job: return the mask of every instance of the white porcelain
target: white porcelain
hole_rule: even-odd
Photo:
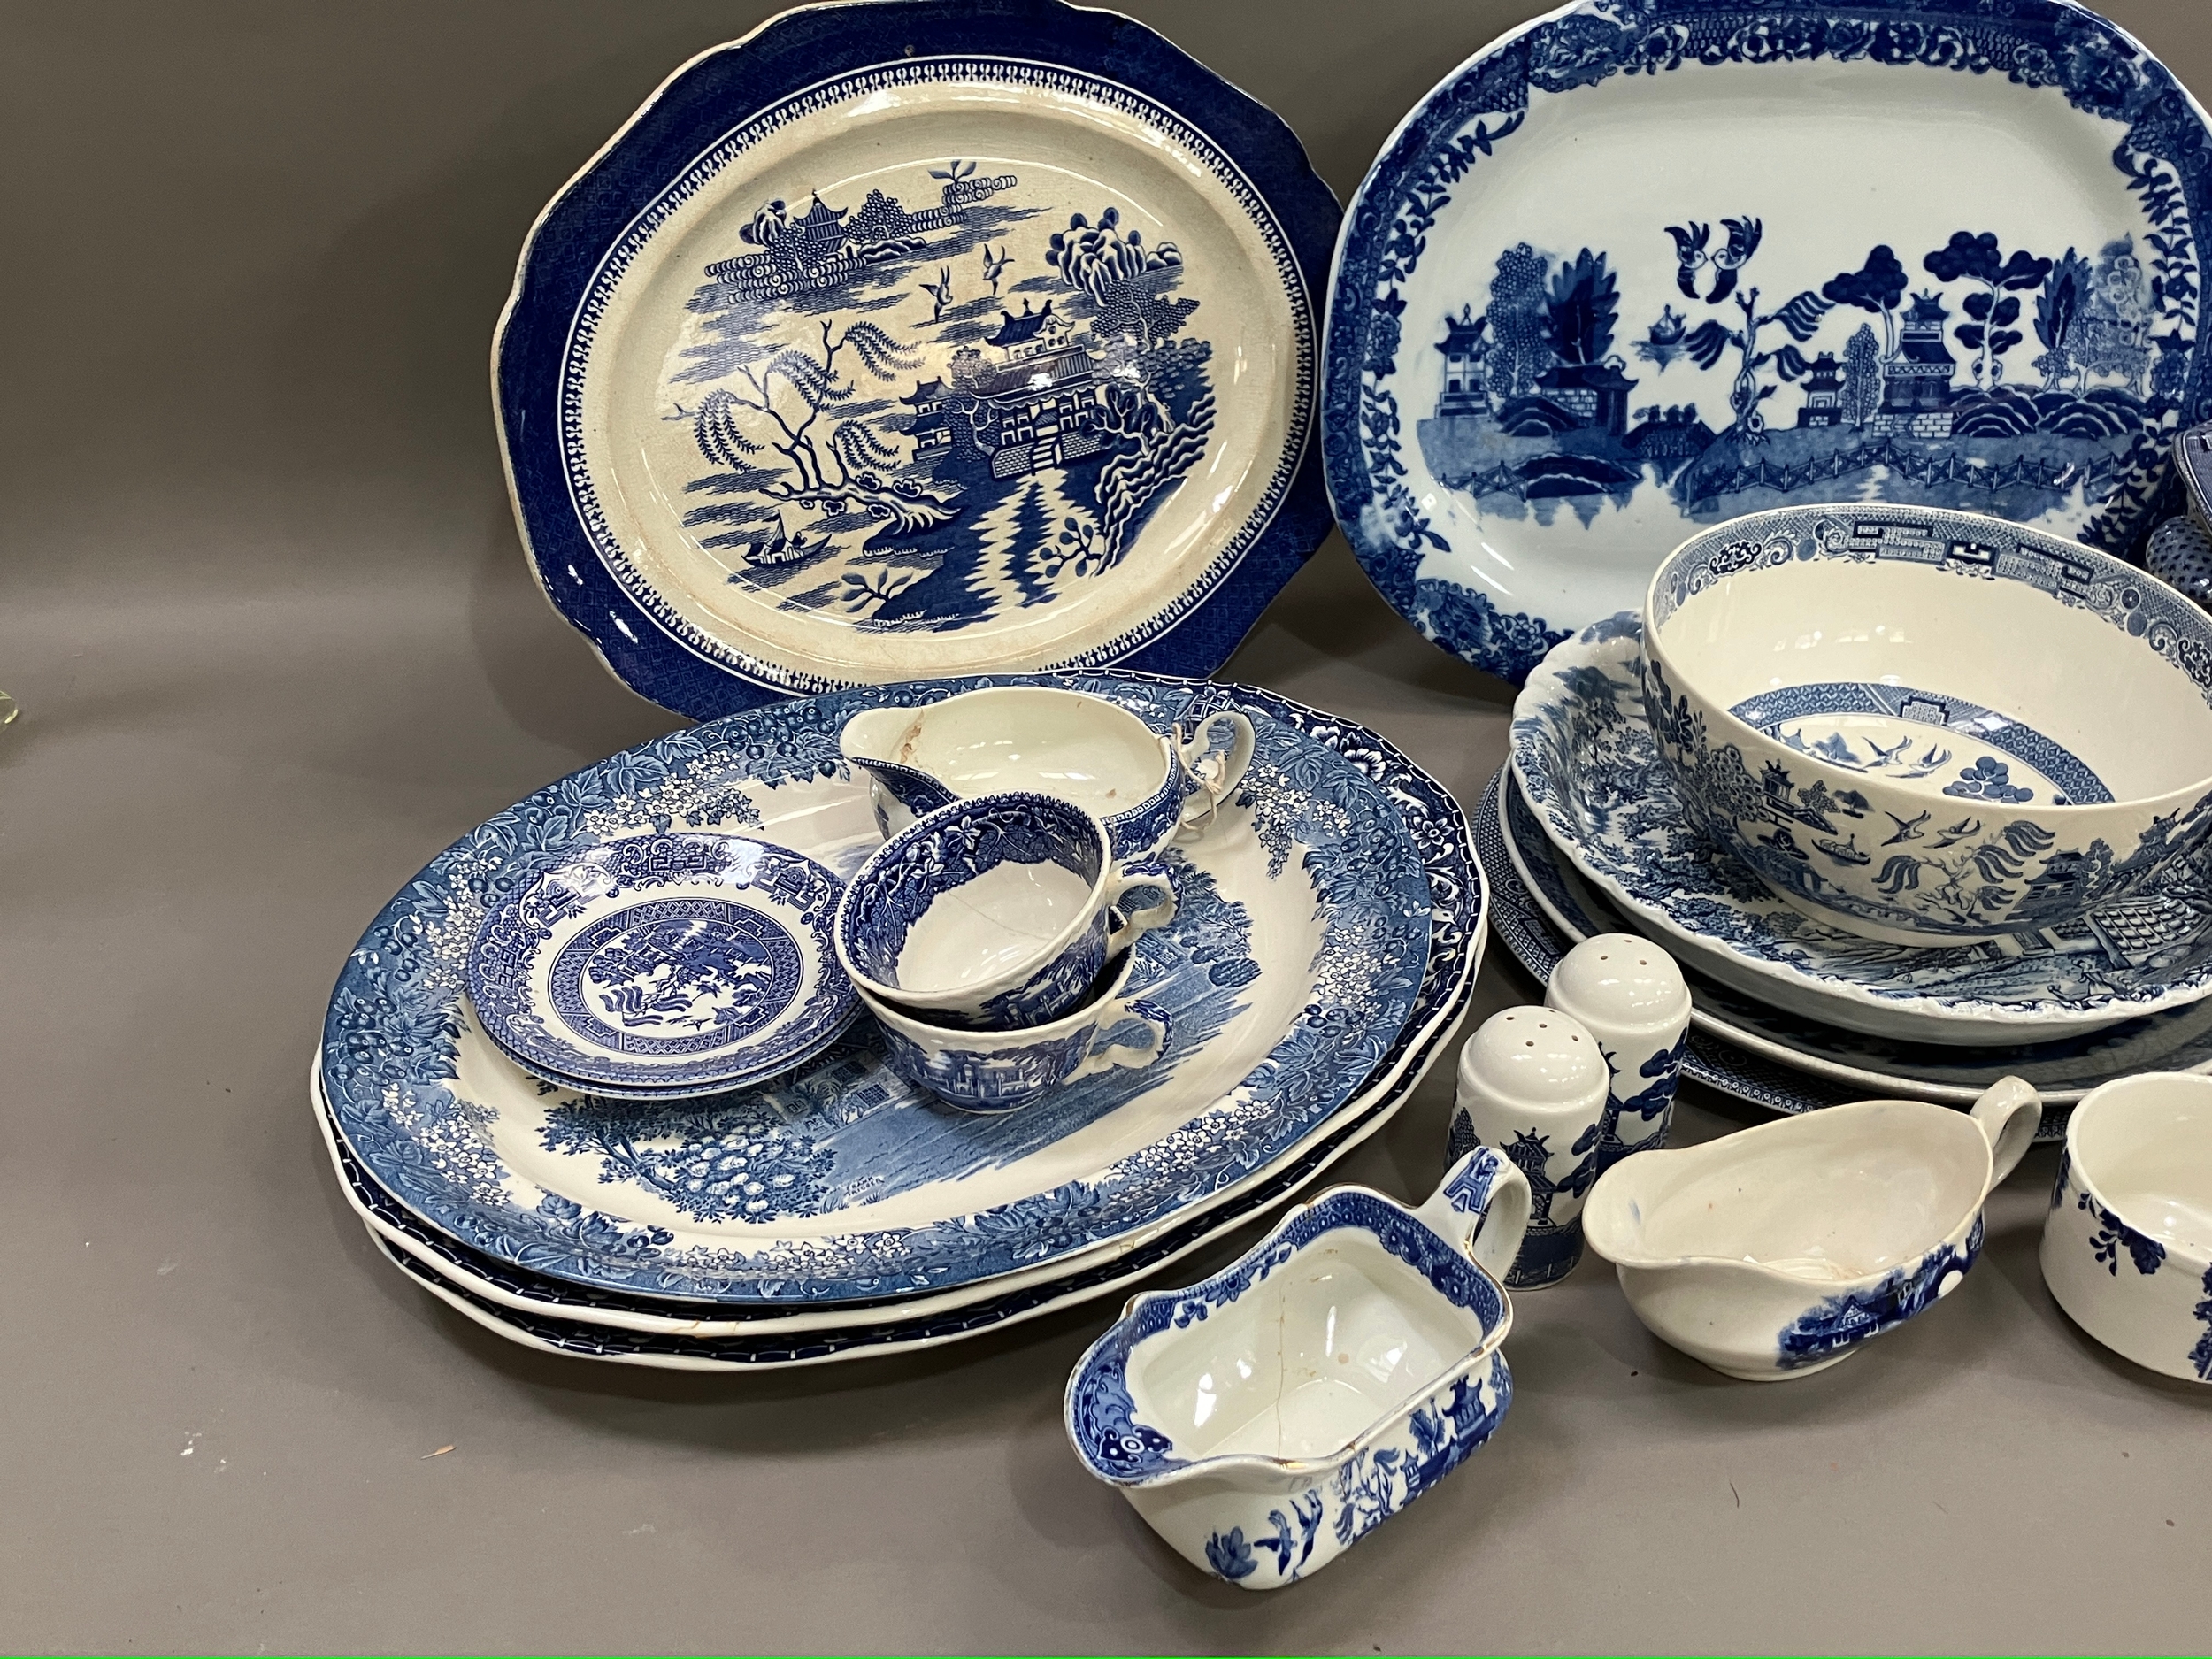
[[[1522,1172],[1531,1189],[1531,1216],[1517,1256],[1503,1276],[1508,1287],[1517,1290],[1542,1288],[1567,1276],[1580,1259],[1584,1241],[1579,1219],[1583,1201],[1597,1174],[1596,1152],[1609,1097],[1611,1072],[1596,1038],[1571,1016],[1547,1008],[1525,1005],[1494,1013],[1463,1046],[1458,1066],[1456,1098],[1448,1132],[1448,1156],[1456,1160],[1478,1146],[1495,1148]]]
[[[1663,949],[1632,933],[1611,933],[1584,939],[1556,964],[1546,984],[1545,1005],[1571,1017],[1597,1041],[1608,1065],[1611,1083],[1595,1148],[1594,1174],[1600,1175],[1627,1153],[1664,1147],[1692,1012],[1691,994],[1678,963]]]
[[[1725,1374],[1751,1381],[1784,1380],[1825,1369],[1955,1290],[1982,1248],[1984,1200],[2032,1145],[2042,1108],[2032,1088],[2010,1078],[1990,1088],[1970,1113],[1916,1101],[1863,1101],[1764,1125],[1695,1146],[1624,1159],[1598,1180],[1582,1216],[1589,1248],[1617,1265],[1621,1286],[1638,1317],[1661,1340]]]
[[[1135,956],[1126,953],[1110,985],[1077,1008],[1048,1022],[1012,1030],[977,1029],[929,1023],[858,987],[860,1000],[883,1027],[886,1061],[905,1080],[956,1106],[976,1112],[1005,1112],[1025,1106],[1051,1089],[1118,1068],[1140,1070],[1156,1064],[1167,1050],[1171,1023],[1166,1012],[1127,993]]]
[[[856,989],[940,1023],[987,1030],[1024,1029],[1056,1019],[1085,999],[1110,959],[1177,914],[1176,887],[1171,872],[1158,863],[1116,860],[1101,820],[1071,802],[1032,792],[1007,792],[957,800],[918,818],[869,856],[838,899],[832,930],[837,960]]]
[[[2045,1281],[2062,1308],[2095,1340],[2147,1369],[2192,1382],[2212,1382],[2212,1076],[2150,1072],[2104,1085],[2083,1099],[2072,1114],[2039,1254]]]
[[[1202,827],[1245,774],[1254,751],[1255,733],[1248,715],[1224,706],[1179,716],[1172,733],[1162,733],[1111,701],[1071,690],[1034,687],[989,687],[913,709],[879,708],[855,715],[841,733],[842,753],[871,772],[871,801],[887,838],[924,813],[957,798],[1005,791],[1030,791],[1056,795],[1083,807],[1105,822],[1118,857],[1155,851],[1179,833]]]
[[[1432,640],[1483,668],[1517,680],[1563,634],[1637,603],[1655,560],[1686,534],[1753,509],[1839,499],[1986,511],[2124,553],[2170,508],[2172,436],[2202,414],[2212,336],[2201,325],[2203,204],[2212,194],[2206,114],[2140,41],[2070,0],[1576,0],[1502,34],[1444,77],[1393,131],[1348,205],[1331,285],[1324,364],[1324,451],[1332,497],[1352,549],[1387,600]]]
[[[1681,800],[1698,826],[1788,903],[1851,933],[1906,945],[1967,943],[2072,923],[2091,910],[2167,889],[2212,830],[2212,617],[2139,569],[2085,546],[1976,514],[1854,503],[1758,512],[1689,538],[1655,572],[1643,610],[1646,711]]]
[[[1075,1452],[1090,1473],[1120,1489],[1141,1516],[1192,1564],[1248,1589],[1276,1588],[1317,1571],[1450,1471],[1493,1434],[1511,1400],[1511,1379],[1500,1348],[1511,1325],[1511,1305],[1496,1276],[1514,1257],[1529,1210],[1525,1180],[1498,1152],[1480,1148],[1460,1158],[1417,1211],[1362,1187],[1336,1187],[1294,1212],[1233,1265],[1191,1289],[1138,1295],[1076,1366],[1065,1394],[1064,1423]]]
[[[1690,819],[1647,716],[1640,619],[1624,612],[1556,645],[1516,699],[1511,733],[1513,772],[1550,842],[1620,909],[1632,928],[1649,929],[1690,967],[1791,1013],[1886,1038],[1978,1046],[2050,1041],[2189,1006],[2212,996],[2212,910],[2200,868],[2174,872],[2170,889],[2105,905],[2078,921],[1987,941],[1909,945],[1875,941],[1786,902]]]

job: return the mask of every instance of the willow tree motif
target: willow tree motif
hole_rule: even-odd
[[[1756,250],[1762,234],[1759,219],[1724,219],[1730,231],[1728,247],[1709,257],[1703,252],[1709,227],[1694,221],[1687,227],[1665,227],[1677,244],[1679,288],[1696,298],[1696,274],[1705,263],[1719,265],[1723,274],[1704,297],[1709,305],[1732,301],[1740,314],[1734,328],[1717,319],[1709,319],[1686,338],[1683,347],[1700,368],[1711,369],[1732,347],[1739,353],[1738,369],[1729,396],[1733,420],[1727,434],[1754,443],[1763,440],[1767,427],[1759,405],[1779,388],[1762,380],[1760,371],[1770,367],[1782,382],[1795,381],[1810,367],[1810,362],[1789,342],[1775,349],[1759,349],[1762,331],[1778,322],[1797,343],[1810,341],[1832,302],[1808,288],[1772,311],[1759,311],[1760,289],[1755,286],[1739,292],[1738,280]]]
[[[1923,266],[1944,284],[1964,279],[1978,286],[1962,305],[1969,320],[1955,327],[1953,334],[1969,350],[1978,352],[1972,370],[1976,385],[1993,391],[2003,378],[2002,355],[2024,337],[2015,327],[2022,310],[2017,293],[2042,287],[2054,264],[2017,249],[2008,257],[2002,254],[1994,232],[1971,234],[1962,230],[1953,233],[1946,247],[1925,255]]]
[[[902,459],[857,419],[833,420],[824,441],[818,427],[824,416],[855,400],[856,386],[839,360],[849,356],[871,380],[887,383],[919,367],[921,354],[866,321],[852,322],[839,334],[832,319],[820,322],[820,350],[789,346],[730,369],[736,387],[718,387],[703,399],[693,416],[696,445],[708,461],[735,469],[754,465],[752,458],[770,450],[784,457],[792,472],[761,485],[761,494],[825,512],[858,511],[889,521],[908,534],[949,521],[958,510],[912,480],[887,475]]]

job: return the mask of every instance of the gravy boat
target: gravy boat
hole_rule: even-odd
[[[1641,1153],[1617,1163],[1597,1181],[1582,1214],[1587,1246],[1617,1266],[1621,1286],[1638,1317],[1661,1340],[1727,1375],[1753,1381],[1782,1380],[1827,1368],[1954,1290],[1981,1250],[1985,1196],[2013,1170],[2033,1140],[2042,1108],[2032,1087],[2008,1077],[1985,1092],[1970,1113],[1923,1102],[1880,1100],[1839,1105],[1679,1149]]]
[[[1339,1187],[1295,1210],[1233,1266],[1187,1290],[1138,1295],[1079,1363],[1068,1384],[1064,1420],[1072,1446],[1090,1473],[1119,1489],[1147,1522],[1191,1563],[1244,1589],[1272,1589],[1313,1573],[1440,1479],[1493,1434],[1510,1402],[1511,1379],[1500,1347],[1510,1328],[1511,1305],[1501,1280],[1519,1247],[1531,1207],[1526,1178],[1494,1148],[1478,1148],[1454,1164],[1434,1194],[1416,1210],[1363,1187]]]
[[[1088,694],[1050,687],[1010,686],[980,688],[917,708],[886,707],[861,711],[845,724],[839,739],[845,757],[871,773],[871,799],[879,828],[887,838],[922,815],[967,796],[1010,791],[1048,794],[1085,808],[1105,823],[1115,858],[1140,856],[1158,849],[1182,829],[1202,827],[1242,778],[1254,752],[1256,736],[1249,718],[1231,707],[1195,708],[1172,735],[1162,734],[1119,704]]]

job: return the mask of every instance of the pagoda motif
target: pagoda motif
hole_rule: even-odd
[[[1486,317],[1474,317],[1471,306],[1463,305],[1459,318],[1446,317],[1447,337],[1435,347],[1445,358],[1445,384],[1435,411],[1439,417],[1487,415],[1489,409],[1484,360],[1486,349]]]
[[[1868,423],[1870,431],[1890,434],[1906,434],[1919,438],[1941,438],[1950,436],[1953,422],[1954,382],[1958,365],[1945,344],[1944,326],[1950,314],[1934,292],[1922,292],[1900,321],[1898,351],[1882,364],[1883,398],[1879,409]]]
[[[1804,396],[1798,420],[1799,428],[1820,428],[1838,426],[1841,420],[1842,370],[1832,352],[1823,351],[1808,368],[1803,383]]]

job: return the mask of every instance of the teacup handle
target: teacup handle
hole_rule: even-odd
[[[1178,723],[1176,749],[1178,764],[1194,787],[1184,803],[1179,827],[1197,830],[1210,823],[1221,801],[1234,790],[1247,772],[1256,749],[1256,733],[1249,718],[1235,709],[1217,709],[1200,718],[1186,740]],[[1217,727],[1226,726],[1229,739],[1224,752],[1215,753]]]
[[[1164,1054],[1171,1034],[1171,1022],[1167,1014],[1151,1002],[1123,997],[1111,1005],[1098,1020],[1096,1029],[1106,1033],[1132,1018],[1147,1026],[1150,1041],[1141,1044],[1113,1042],[1092,1049],[1064,1080],[1070,1082],[1115,1068],[1141,1068],[1151,1064]]]
[[[1478,1146],[1450,1166],[1436,1191],[1416,1212],[1434,1232],[1457,1243],[1467,1256],[1502,1285],[1518,1253],[1531,1216],[1532,1196],[1526,1176],[1498,1150]]]
[[[1169,871],[1162,864],[1149,861],[1132,861],[1119,867],[1110,879],[1106,890],[1109,911],[1119,911],[1121,924],[1110,929],[1106,948],[1108,957],[1117,956],[1141,934],[1171,920],[1177,910],[1176,893]],[[1121,901],[1125,893],[1149,888],[1157,895],[1149,902],[1133,910],[1123,908]]]
[[[1992,1153],[1991,1189],[2004,1182],[2031,1146],[2040,1123],[2042,1106],[2038,1092],[2022,1079],[2009,1076],[2000,1079],[1979,1096],[1970,1114],[1990,1143]]]

